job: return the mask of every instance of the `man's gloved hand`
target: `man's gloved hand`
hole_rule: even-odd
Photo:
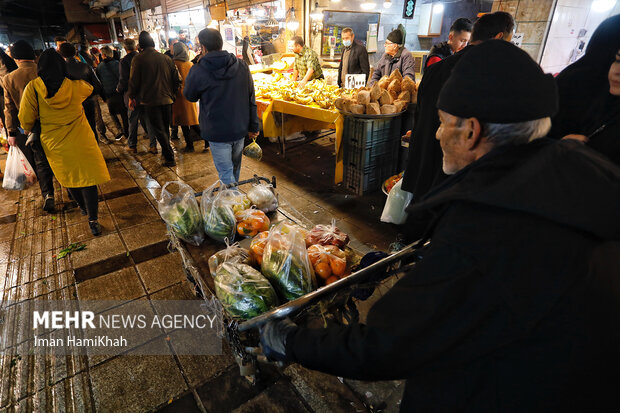
[[[288,318],[276,321],[271,321],[264,325],[260,330],[260,342],[263,354],[270,360],[275,361],[287,361],[286,346],[288,337],[298,329],[298,326]]]

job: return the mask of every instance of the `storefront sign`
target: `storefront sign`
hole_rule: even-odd
[[[348,89],[355,89],[363,87],[366,85],[366,75],[364,74],[347,74],[345,80],[345,88]]]
[[[524,33],[514,33],[511,41],[513,44],[519,47],[521,47],[523,41],[524,35]]]
[[[403,17],[405,19],[413,19],[416,1],[414,0],[405,0],[404,2]]]

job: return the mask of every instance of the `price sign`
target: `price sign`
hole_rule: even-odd
[[[514,33],[511,41],[513,44],[519,47],[521,47],[523,41],[524,35],[524,33]]]
[[[364,74],[347,74],[345,80],[345,89],[355,89],[360,88],[365,86],[366,82],[366,75]]]

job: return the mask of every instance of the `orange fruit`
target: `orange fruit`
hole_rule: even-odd
[[[331,268],[330,268],[329,264],[328,264],[324,262],[318,262],[314,268],[317,275],[321,278],[327,280],[332,274]]]
[[[326,285],[328,285],[339,280],[340,279],[336,276],[333,276],[329,277],[326,281]]]
[[[340,258],[332,256],[330,260],[330,267],[334,275],[341,277],[345,273],[346,267],[346,261]]]

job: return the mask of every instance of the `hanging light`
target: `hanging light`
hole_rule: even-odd
[[[212,19],[207,28],[216,29],[218,28],[218,21],[213,19]]]
[[[311,19],[314,20],[321,20],[323,19],[323,15],[322,11],[319,10],[319,4],[317,0],[315,3],[314,11],[310,14]]]
[[[392,4],[391,0],[390,0],[383,2],[383,6],[386,10],[387,9],[391,8]]]
[[[290,19],[286,24],[287,29],[294,32],[298,29],[300,24],[299,23],[296,19],[295,16],[295,12],[294,7],[291,7],[290,11],[291,11]]]
[[[366,2],[361,3],[360,7],[364,10],[371,10],[375,8],[376,7],[376,3],[372,2],[364,1]]]

